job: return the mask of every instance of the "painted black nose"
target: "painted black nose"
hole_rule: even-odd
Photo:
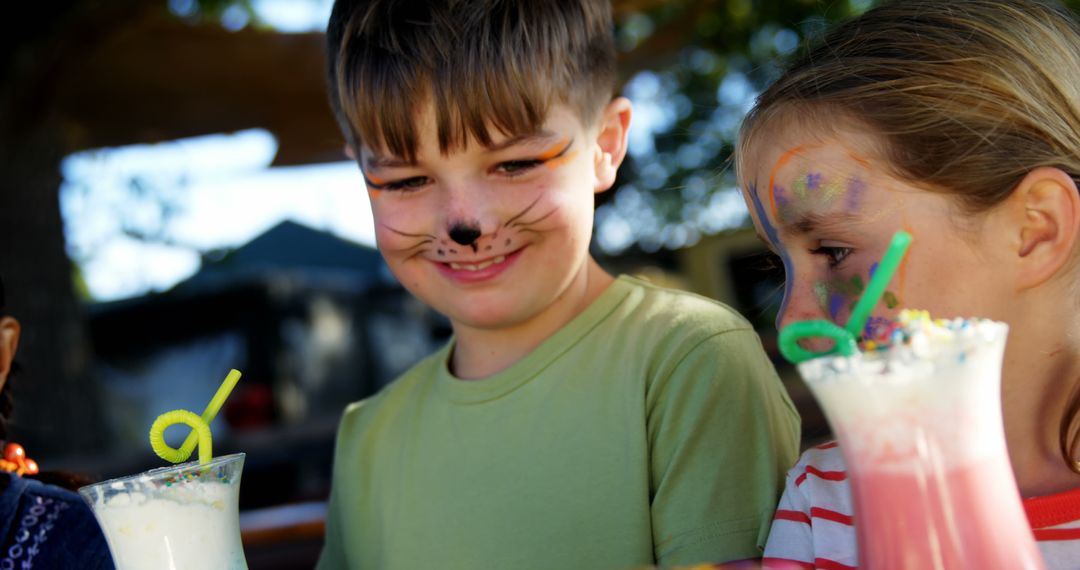
[[[468,246],[473,244],[481,235],[481,231],[477,228],[465,226],[454,226],[449,231],[450,238],[455,242],[461,245]]]

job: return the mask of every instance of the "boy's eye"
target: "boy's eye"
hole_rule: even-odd
[[[851,248],[847,247],[827,246],[822,246],[810,251],[814,255],[818,255],[825,256],[829,266],[833,268],[838,267],[851,252]]]
[[[496,170],[504,174],[512,176],[517,174],[521,174],[542,164],[543,160],[533,159],[528,160],[520,160],[508,161],[500,163],[496,166]]]
[[[373,188],[378,190],[395,191],[395,190],[402,191],[416,190],[428,184],[430,181],[429,177],[420,176],[394,181],[387,182],[381,185],[374,184],[369,181],[368,184]]]

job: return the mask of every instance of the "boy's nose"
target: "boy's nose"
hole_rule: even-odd
[[[449,230],[449,235],[452,240],[457,243],[464,246],[472,245],[481,235],[481,230],[475,226],[458,223],[452,226]]]

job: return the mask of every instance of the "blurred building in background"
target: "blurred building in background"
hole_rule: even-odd
[[[395,281],[376,250],[291,222],[284,222],[234,250],[206,261],[198,272],[169,291],[90,307],[89,328],[108,426],[106,452],[71,466],[104,478],[135,472],[161,464],[148,448],[147,429],[157,415],[173,409],[202,410],[230,368],[240,369],[244,374],[213,426],[215,454],[240,449],[248,454],[242,490],[243,509],[326,497],[334,432],[345,404],[371,395],[444,341],[450,332],[443,319],[419,303]],[[165,435],[176,446],[187,434],[183,428]]]
[[[156,414],[178,408],[201,411],[230,367],[243,370],[243,378],[213,426],[215,453],[248,452],[240,505],[261,535],[245,534],[250,568],[309,567],[321,538],[319,502],[326,496],[334,430],[344,404],[371,394],[448,337],[446,322],[416,302],[392,279],[375,250],[287,221],[225,253],[205,252],[199,271],[165,291],[107,303],[87,303],[76,255],[71,255],[58,198],[62,159],[76,152],[259,129],[271,134],[276,144],[272,168],[344,161],[342,142],[326,101],[322,34],[312,29],[289,34],[250,19],[251,6],[275,2],[236,0],[59,0],[45,3],[22,3],[20,15],[0,21],[0,219],[0,269],[8,286],[10,310],[26,325],[19,355],[25,370],[17,386],[18,412],[12,433],[47,468],[70,468],[98,477],[128,474],[162,464],[150,451],[145,435]],[[739,121],[756,93],[800,42],[834,19],[865,9],[872,1],[614,0],[620,56],[620,76],[636,107],[630,154],[613,191],[600,195],[597,241],[601,263],[614,272],[630,272],[727,302],[752,320],[803,414],[806,435],[813,439],[824,426],[804,388],[777,355],[773,322],[783,284],[780,270],[764,262],[764,249],[746,228],[748,217],[728,166]],[[132,224],[140,211],[109,211],[125,234],[153,238],[160,220]],[[279,547],[291,538],[306,540],[304,552],[290,559]],[[133,196],[154,198],[154,185],[132,178]],[[265,510],[299,503],[295,510]]]

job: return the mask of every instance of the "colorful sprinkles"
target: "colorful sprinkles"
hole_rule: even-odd
[[[953,339],[986,319],[933,319],[928,311],[904,309],[895,319],[873,318],[866,327],[860,347],[864,352],[872,352],[889,349],[894,346],[906,345],[916,347],[925,346],[929,343]]]
[[[217,469],[215,470],[196,470],[186,472],[161,480],[165,487],[170,487],[212,477],[217,479],[220,483],[227,484],[231,483],[226,469]]]

